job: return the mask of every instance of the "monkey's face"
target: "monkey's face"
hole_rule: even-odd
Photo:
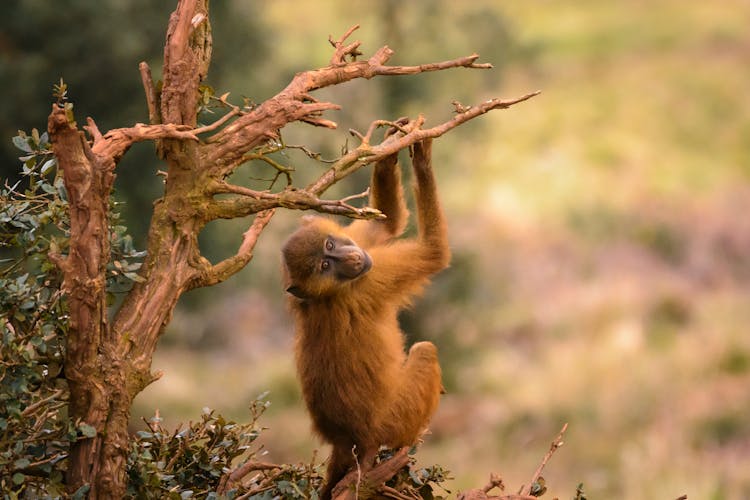
[[[331,295],[342,290],[352,282],[369,271],[372,266],[371,257],[346,235],[338,225],[328,219],[316,218],[306,218],[303,224],[287,241],[282,250],[285,268],[288,280],[286,291],[301,299],[309,299]]]

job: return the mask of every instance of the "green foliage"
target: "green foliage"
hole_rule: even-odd
[[[584,492],[583,487],[583,483],[579,483],[577,487],[575,496],[574,496],[573,500],[587,500],[588,498]]]
[[[70,442],[82,437],[93,437],[97,431],[89,425],[70,421],[67,416],[68,388],[62,373],[68,319],[60,274],[50,255],[64,256],[68,249],[69,226],[66,191],[46,134],[33,129],[30,134],[20,131],[11,141],[22,153],[22,179],[12,186],[6,184],[0,192],[0,355],[0,489],[12,496],[32,497],[61,494],[65,462]],[[140,279],[135,272],[140,268],[143,252],[136,251],[126,227],[120,224],[116,203],[112,200],[110,214],[111,257],[107,275],[108,293],[113,294],[128,290],[132,283]],[[59,99],[64,99],[66,87],[62,80],[55,91]]]
[[[387,482],[386,486],[392,488],[408,498],[421,498],[429,500],[441,500],[447,497],[450,493],[443,483],[452,479],[449,471],[438,464],[428,467],[417,467],[414,455],[416,447],[410,450],[410,462]],[[382,449],[378,457],[378,461],[382,461],[391,457],[394,451],[389,449]]]
[[[5,185],[0,191],[0,333],[0,487],[10,498],[22,496],[32,497],[61,494],[63,473],[62,466],[70,441],[76,439],[77,430],[66,414],[67,387],[61,376],[64,353],[64,337],[67,327],[66,308],[60,289],[61,277],[48,255],[49,251],[62,252],[67,246],[68,219],[66,209],[67,203],[61,178],[56,175],[56,162],[49,149],[48,137],[34,129],[30,135],[20,132],[13,140],[14,145],[23,152],[22,180],[12,186]]]
[[[267,404],[258,398],[251,408],[252,418],[249,423],[241,424],[226,420],[212,410],[204,408],[200,422],[190,423],[184,429],[180,427],[171,432],[163,427],[158,414],[147,422],[148,430],[138,432],[131,443],[128,459],[128,494],[138,498],[148,499],[175,498],[218,498],[216,491],[222,476],[229,471],[233,461],[241,456],[252,461],[256,452],[250,451],[250,446],[261,433],[257,421]]]
[[[261,394],[250,407],[251,419],[249,423],[239,424],[228,420],[205,407],[200,421],[170,431],[162,427],[161,418],[157,415],[147,421],[147,430],[137,432],[131,444],[128,459],[128,495],[138,499],[235,498],[243,494],[258,500],[280,498],[298,499],[317,498],[317,490],[323,482],[318,467],[313,464],[275,465],[258,462],[256,457],[263,454],[260,447],[252,448],[262,429],[257,421],[269,405]],[[222,497],[218,492],[223,478],[241,465],[259,463],[256,474],[230,486]]]
[[[228,420],[205,407],[200,421],[169,431],[162,426],[162,419],[157,415],[146,422],[147,430],[137,432],[131,444],[128,459],[128,495],[138,499],[235,498],[241,496],[257,500],[288,499],[316,499],[323,480],[320,464],[316,464],[314,458],[310,464],[271,464],[257,460],[263,454],[262,447],[252,447],[262,431],[258,421],[269,404],[261,394],[250,407],[251,421],[242,425]],[[385,484],[409,498],[444,499],[450,492],[441,486],[450,479],[449,472],[438,465],[425,468],[418,468],[412,455],[409,463]],[[219,491],[227,475],[241,467],[247,467],[250,473],[231,485],[222,497]],[[377,459],[382,462],[393,456],[393,450],[383,449]],[[437,487],[443,494],[434,494]]]

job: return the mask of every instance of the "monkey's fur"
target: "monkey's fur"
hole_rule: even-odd
[[[445,220],[439,202],[431,164],[431,139],[413,145],[413,164],[419,235],[412,239],[394,239],[403,233],[408,220],[396,154],[379,161],[373,169],[370,204],[388,216],[383,221],[356,221],[345,228],[328,219],[308,216],[283,247],[285,279],[296,324],[296,362],[303,395],[317,433],[333,446],[323,498],[330,498],[332,489],[354,463],[354,452],[363,471],[369,470],[381,444],[396,448],[414,444],[436,409],[442,387],[436,347],[430,341],[413,344],[407,357],[404,351],[404,337],[398,325],[397,314],[427,283],[430,276],[447,267],[450,257]]]

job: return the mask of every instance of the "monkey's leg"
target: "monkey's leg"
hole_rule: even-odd
[[[406,361],[404,365],[395,405],[392,409],[388,425],[389,443],[393,447],[409,446],[415,443],[421,432],[427,427],[429,420],[437,408],[442,390],[441,371],[438,360],[437,349],[431,342],[418,342],[411,347]]]

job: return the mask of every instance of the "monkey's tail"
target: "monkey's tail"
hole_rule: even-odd
[[[340,446],[334,445],[327,469],[326,482],[320,496],[321,500],[331,500],[334,487],[342,480],[347,473],[356,463],[354,459],[354,455],[353,450],[346,446]]]

